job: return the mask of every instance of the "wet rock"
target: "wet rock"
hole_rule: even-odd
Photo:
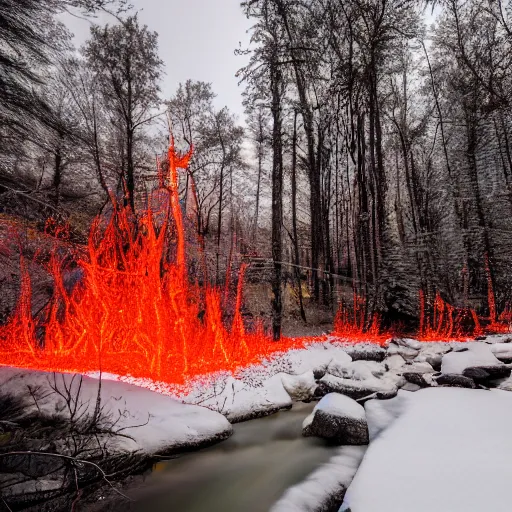
[[[303,435],[307,437],[309,436],[320,437],[340,445],[363,445],[368,444],[369,440],[368,429],[364,408],[358,403],[346,396],[335,393],[330,393],[321,399],[311,414],[304,420],[303,427]]]
[[[439,386],[445,386],[467,388],[476,389],[476,385],[474,381],[470,378],[459,374],[443,374],[437,378],[436,381]]]
[[[422,388],[429,387],[430,387],[430,384],[426,381],[424,377],[421,373],[411,372],[404,372],[403,376],[407,382],[414,384]]]

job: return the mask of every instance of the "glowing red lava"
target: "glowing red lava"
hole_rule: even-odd
[[[0,328],[0,364],[54,371],[85,372],[100,371],[181,385],[195,376],[218,371],[230,371],[262,360],[274,353],[304,346],[305,340],[284,339],[275,344],[259,327],[253,334],[245,331],[240,310],[241,305],[244,268],[240,271],[235,310],[231,328],[226,328],[222,319],[222,290],[188,281],[185,254],[185,242],[182,214],[178,196],[178,167],[185,168],[191,155],[178,156],[171,142],[168,157],[168,175],[160,180],[168,200],[161,202],[165,211],[155,211],[150,207],[136,220],[128,207],[120,207],[112,197],[113,212],[109,219],[98,217],[91,227],[86,256],[78,258],[77,264],[83,274],[80,282],[69,293],[64,285],[62,261],[54,254],[49,264],[54,283],[53,297],[46,310],[43,340],[36,336],[36,323],[31,313],[31,281],[25,261],[21,259],[22,284],[18,306],[8,323]]]
[[[240,271],[232,324],[226,328],[222,310],[225,291],[190,280],[188,276],[182,213],[178,195],[178,168],[186,168],[191,154],[177,155],[172,141],[165,164],[159,161],[160,193],[165,196],[159,207],[148,205],[148,209],[136,218],[128,207],[122,207],[112,197],[112,212],[109,217],[99,217],[92,223],[86,252],[75,257],[75,265],[81,275],[78,284],[69,291],[64,284],[64,263],[55,250],[47,265],[54,281],[53,297],[44,312],[45,324],[39,327],[31,312],[32,288],[26,261],[21,257],[21,290],[17,308],[6,325],[0,327],[0,364],[42,370],[86,373],[99,370],[119,375],[150,379],[180,386],[197,376],[219,371],[235,371],[241,367],[260,362],[275,353],[303,347],[313,338],[282,339],[274,343],[260,325],[252,332],[246,332],[241,313],[244,265]],[[369,341],[381,344],[389,335],[379,329],[379,316],[373,316],[369,328],[365,327],[365,301],[355,295],[353,308],[340,307],[336,316],[334,333],[350,342]],[[425,314],[424,295],[420,295],[421,315],[420,337],[425,340],[460,337],[461,318],[454,316],[454,308],[437,296],[431,316]],[[475,331],[480,332],[479,320],[474,313]],[[491,313],[491,321],[497,324],[495,309]]]

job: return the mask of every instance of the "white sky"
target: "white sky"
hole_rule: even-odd
[[[244,118],[241,95],[244,85],[238,86],[238,80],[235,76],[236,71],[247,63],[249,57],[233,55],[240,41],[244,49],[250,40],[247,31],[251,24],[244,16],[240,7],[240,0],[130,0],[138,12],[140,22],[159,34],[159,47],[160,55],[165,65],[165,74],[162,81],[162,91],[164,98],[169,98],[175,91],[179,83],[190,79],[211,82],[213,90],[217,95],[215,105],[219,108],[226,106],[238,116],[239,123],[244,124]],[[75,35],[74,43],[77,47],[83,44],[89,36],[90,22],[67,15],[62,20]],[[114,23],[115,19],[103,14],[95,21],[100,24]]]

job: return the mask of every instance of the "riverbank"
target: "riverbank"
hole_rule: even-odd
[[[104,457],[135,455],[147,465],[164,456],[195,450],[229,437],[233,431],[232,424],[268,415],[291,407],[295,402],[315,400],[330,392],[342,393],[363,403],[376,398],[391,399],[401,389],[411,392],[427,387],[451,386],[512,388],[509,363],[512,359],[512,345],[508,336],[494,336],[478,342],[458,343],[426,343],[405,339],[389,340],[383,347],[367,344],[353,345],[332,337],[302,349],[276,355],[263,364],[244,368],[233,374],[217,374],[198,379],[180,392],[163,384],[107,375],[97,378],[38,372],[2,367],[0,371],[1,392],[16,395],[25,394],[25,413],[37,414],[49,424],[57,419],[75,421],[78,428],[82,454],[70,453],[70,458],[89,460],[100,466]],[[48,489],[60,482],[78,503],[84,496],[81,485],[90,485],[93,479],[90,473],[86,479],[78,470],[76,482],[68,477],[76,472],[76,464],[62,466],[57,478],[32,477],[34,492]],[[67,455],[73,447],[47,443],[38,449]],[[26,494],[27,484],[25,480],[10,496],[11,504],[17,494]],[[10,433],[8,422],[17,423],[2,416],[4,432]],[[10,449],[8,436],[0,449],[4,454]],[[95,418],[94,429],[82,427],[90,418]],[[124,473],[117,471],[111,479],[99,477],[105,483]],[[64,483],[64,472],[69,480]]]

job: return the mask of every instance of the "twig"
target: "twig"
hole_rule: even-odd
[[[108,478],[108,477],[113,475],[107,475],[101,467],[94,463],[90,461],[75,458],[71,456],[46,452],[22,451],[14,451],[12,452],[0,453],[0,457],[20,455],[37,456],[44,456],[64,459],[70,461],[74,464],[83,464],[91,466],[97,469],[101,475],[103,480],[118,494],[126,499],[130,501],[134,501],[134,500],[115,488]]]

